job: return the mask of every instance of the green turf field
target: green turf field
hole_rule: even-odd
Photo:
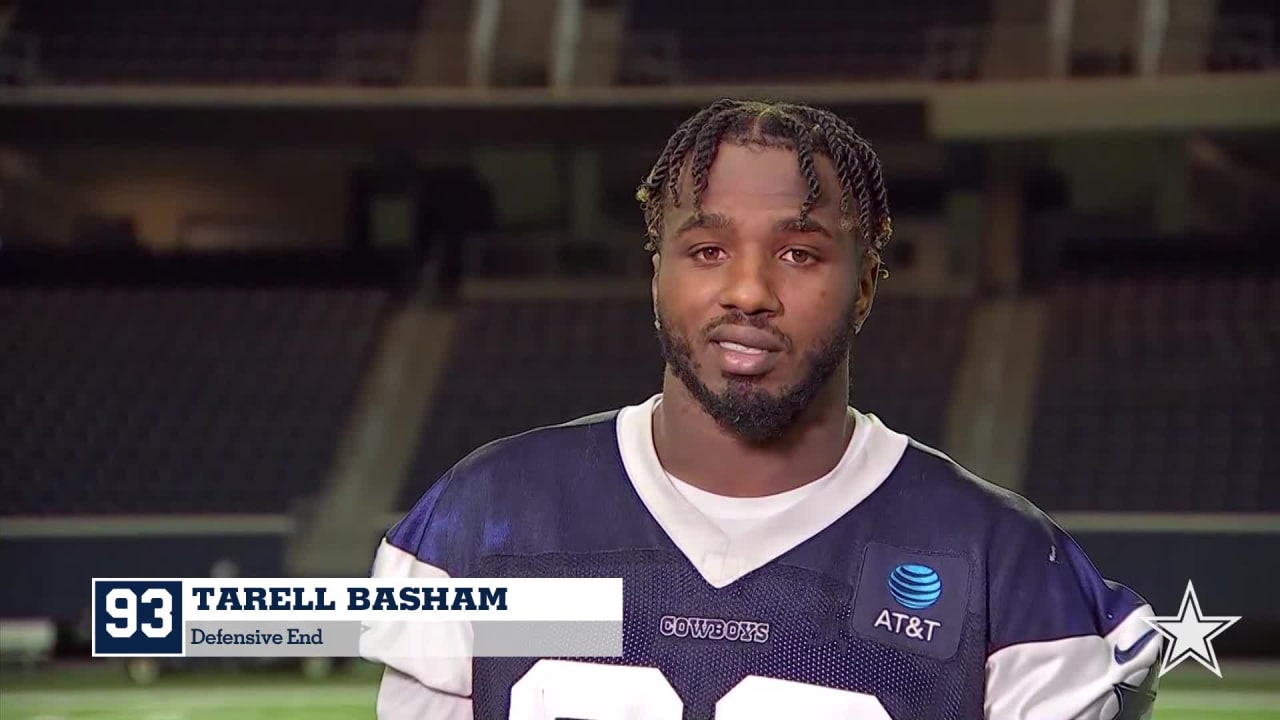
[[[327,680],[308,681],[292,675],[246,675],[204,674],[163,678],[151,687],[130,686],[118,671],[98,666],[89,668],[46,670],[22,677],[7,674],[0,682],[0,720],[372,720],[377,669],[365,667]],[[1190,663],[1164,678],[1155,720],[1280,720],[1280,666],[1264,666],[1224,667],[1224,678],[1220,680]]]

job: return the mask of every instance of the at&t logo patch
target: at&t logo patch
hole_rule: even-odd
[[[903,608],[918,611],[928,609],[938,601],[942,593],[942,582],[936,571],[927,565],[911,563],[898,565],[889,575],[887,584],[890,594],[896,603]],[[938,621],[886,608],[879,613],[874,627],[881,627],[893,633],[924,642],[932,642],[935,630],[942,624]]]
[[[863,562],[852,615],[853,631],[869,639],[912,652],[945,660],[956,653],[967,609],[969,589],[969,562],[964,556],[925,554],[881,544],[868,545]]]

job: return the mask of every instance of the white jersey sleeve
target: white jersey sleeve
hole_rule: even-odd
[[[1144,619],[1153,615],[1150,606],[1131,589],[1104,579],[1077,543],[1038,511],[1030,510],[1002,530],[1000,547],[991,548],[988,569],[990,616],[985,713],[988,720],[1132,720],[1150,718],[1157,689],[1159,660],[1164,641]]]
[[[469,622],[405,622],[366,622],[361,639],[361,654],[365,659],[385,665],[377,700],[377,720],[472,720],[472,654],[473,638]],[[437,502],[448,483],[442,480],[383,538],[376,552],[371,574],[375,579],[448,579],[451,550],[448,543],[436,541],[443,534],[431,531],[431,520]]]

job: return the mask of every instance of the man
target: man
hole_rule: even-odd
[[[891,222],[879,162],[870,145],[833,114],[804,106],[720,100],[680,126],[639,190],[654,267],[652,286],[655,321],[666,365],[661,394],[632,407],[495,441],[464,459],[432,487],[383,541],[374,564],[377,577],[622,577],[625,581],[624,656],[593,661],[478,657],[469,660],[389,656],[377,707],[380,718],[587,719],[624,718],[858,718],[1138,718],[1151,712],[1160,642],[1142,619],[1152,612],[1137,595],[1100,577],[1077,545],[1025,499],[975,478],[947,458],[848,406],[850,348],[871,311]],[[467,631],[420,625],[401,641],[466,649]]]

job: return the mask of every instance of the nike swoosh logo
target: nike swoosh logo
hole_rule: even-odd
[[[1140,653],[1143,648],[1150,642],[1153,637],[1158,634],[1154,629],[1149,631],[1128,648],[1115,647],[1114,652],[1114,658],[1117,663],[1122,665],[1129,662]]]

